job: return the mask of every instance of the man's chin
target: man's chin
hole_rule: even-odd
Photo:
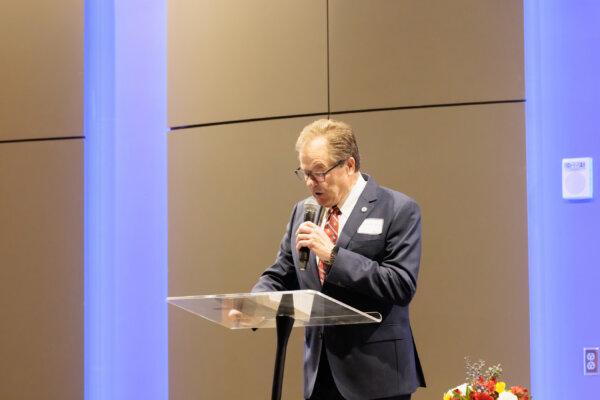
[[[316,200],[319,205],[324,207],[328,207],[329,199],[323,194],[313,193],[313,196]]]
[[[330,199],[322,198],[320,198],[315,196],[315,198],[320,206],[327,208],[331,208],[334,204],[333,205]]]

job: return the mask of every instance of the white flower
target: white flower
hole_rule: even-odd
[[[499,394],[498,400],[518,400],[517,396],[510,392],[510,391],[506,391]]]

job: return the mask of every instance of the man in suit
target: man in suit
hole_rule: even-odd
[[[419,207],[413,200],[401,193],[380,186],[369,176],[360,172],[360,156],[352,128],[343,122],[321,119],[303,128],[296,144],[300,166],[295,172],[324,211],[322,221],[304,222],[304,200],[295,205],[274,264],[262,274],[252,291],[274,291],[304,289],[317,290],[361,310],[379,312],[383,318],[380,324],[345,325],[325,327],[307,327],[305,333],[304,395],[307,400],[347,400],[386,399],[407,400],[419,386],[426,386],[410,327],[408,306],[415,293],[419,269],[421,228]],[[307,269],[299,269],[299,252],[300,248],[309,248],[310,256]]]

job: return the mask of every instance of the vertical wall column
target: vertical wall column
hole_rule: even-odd
[[[533,396],[541,399],[556,400],[567,398],[593,398],[599,396],[600,376],[583,376],[583,347],[600,347],[600,321],[596,316],[600,303],[598,293],[600,249],[598,245],[600,234],[600,209],[598,199],[598,163],[600,159],[600,137],[598,133],[600,98],[600,56],[595,49],[600,39],[600,29],[597,22],[600,16],[600,4],[591,1],[583,2],[525,0],[527,94],[527,130],[530,286],[531,316],[531,360]],[[561,178],[561,158],[593,157],[595,165],[595,199],[587,201],[567,201],[562,199]]]
[[[165,3],[140,1],[110,2],[86,1],[86,152],[85,163],[86,185],[86,265],[86,400],[152,399],[163,400],[167,397],[166,244],[166,128]]]

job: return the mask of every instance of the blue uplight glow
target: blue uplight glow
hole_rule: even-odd
[[[149,2],[140,0],[121,2],[91,0],[85,2],[85,151],[84,155],[85,205],[85,400],[164,400],[168,399],[167,314],[165,299],[167,294],[166,121],[166,6],[164,1]]]
[[[600,303],[598,284],[600,280],[600,208],[597,200],[574,202],[563,201],[561,194],[561,159],[569,157],[590,157],[600,160],[600,73],[600,53],[597,48],[600,41],[600,3],[595,1],[541,0],[525,0],[526,89],[527,95],[527,145],[531,337],[531,378],[534,398],[549,400],[585,398],[590,399],[598,398],[600,391],[600,377],[583,376],[582,347],[587,346],[600,346],[600,320],[597,316]]]

